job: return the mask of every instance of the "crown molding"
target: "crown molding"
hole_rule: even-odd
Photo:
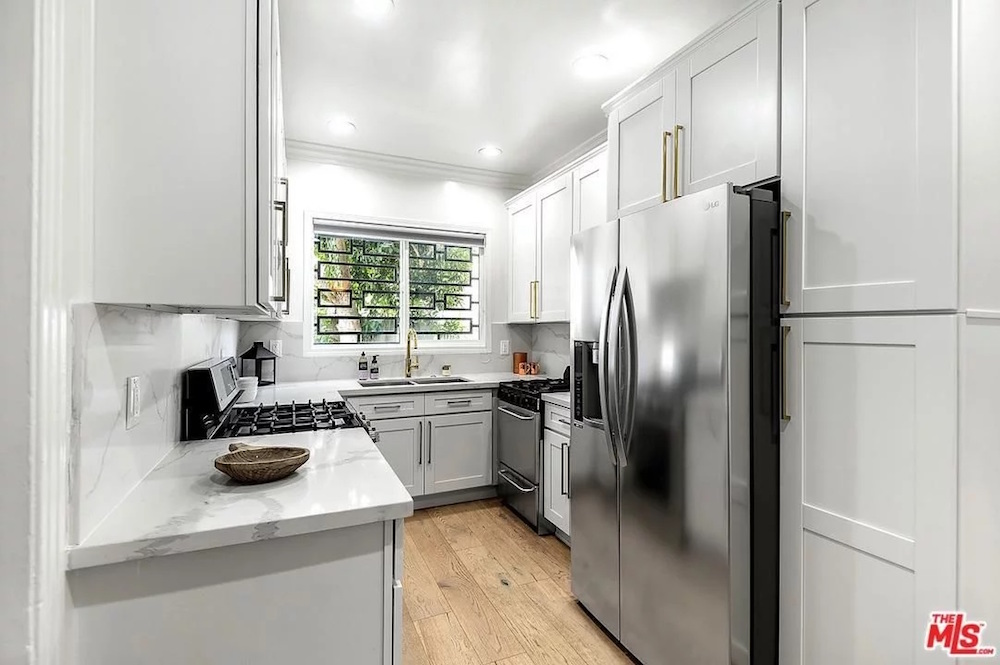
[[[605,128],[533,174],[531,178],[532,183],[537,183],[559,172],[575,166],[585,158],[589,158],[591,153],[607,142],[607,129]]]
[[[378,153],[291,139],[286,139],[286,152],[288,160],[295,160],[338,165],[414,176],[438,178],[471,184],[510,189],[522,189],[531,183],[531,179],[526,175],[449,164],[400,156]]]

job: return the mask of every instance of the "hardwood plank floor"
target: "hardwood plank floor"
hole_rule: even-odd
[[[404,665],[623,665],[632,662],[579,607],[570,593],[570,550],[552,536],[539,537],[495,499],[418,511],[405,523],[404,568],[403,657]]]

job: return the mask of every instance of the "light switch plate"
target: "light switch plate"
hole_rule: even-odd
[[[500,355],[505,356],[510,354],[510,340],[500,340]]]
[[[282,346],[282,340],[270,340],[270,349],[277,357],[282,357],[283,353]]]
[[[126,408],[125,426],[126,430],[132,429],[139,423],[141,412],[141,385],[139,376],[132,376],[127,379],[126,401],[125,410]]]

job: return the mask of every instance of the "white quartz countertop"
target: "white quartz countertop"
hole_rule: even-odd
[[[437,392],[496,388],[500,382],[552,378],[546,375],[527,376],[510,373],[472,373],[453,375],[468,379],[468,381],[442,384],[396,385],[362,387],[358,381],[353,379],[284,383],[260,387],[255,400],[244,405],[313,401],[326,400],[339,400],[349,397],[420,392]],[[380,379],[397,379],[402,378],[384,376]],[[418,375],[414,378],[426,378],[431,375]]]
[[[69,549],[68,568],[75,569],[303,534],[407,517],[413,513],[413,500],[363,428],[343,429],[182,443],[169,453],[131,492],[80,545]],[[311,452],[310,460],[290,477],[270,484],[240,485],[214,468],[213,459],[227,452],[229,444],[237,441],[253,445],[307,447]]]
[[[571,408],[571,399],[570,392],[554,392],[552,393],[546,393],[542,395],[542,401],[569,408]]]

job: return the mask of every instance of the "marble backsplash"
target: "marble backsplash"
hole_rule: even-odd
[[[510,339],[512,351],[527,351],[530,359],[540,363],[543,372],[560,376],[569,362],[569,324],[504,325],[495,324],[492,331],[492,350],[488,353],[432,353],[428,350],[418,348],[417,354],[420,364],[419,374],[440,374],[442,364],[451,364],[453,373],[496,372],[512,371],[512,357],[499,355],[499,339]],[[282,341],[283,355],[277,362],[278,381],[291,382],[357,378],[357,356],[307,356],[303,354],[302,324],[290,322],[245,322],[240,325],[238,351],[243,352],[256,341],[268,342],[277,339]],[[402,376],[404,360],[402,355],[379,354],[380,373],[385,377]]]
[[[531,360],[539,363],[544,373],[557,376],[561,376],[566,367],[570,364],[571,354],[571,345],[569,323],[540,323],[531,326],[531,348],[529,356]]]
[[[203,360],[236,354],[239,323],[203,315],[179,315],[132,308],[81,303],[73,308],[73,319],[72,474],[71,495],[76,505],[70,542],[80,542],[155,465],[179,440],[181,375],[184,369]],[[138,423],[130,430],[125,430],[125,404],[126,384],[128,376],[140,376],[141,414]]]
[[[305,356],[303,350],[302,323],[288,322],[245,322],[240,325],[238,352],[243,352],[256,341],[282,340],[283,355],[277,362],[278,382],[292,382],[357,378],[357,354],[342,356]],[[427,349],[418,348],[416,352],[420,364],[419,375],[440,374],[442,364],[451,364],[453,374],[484,372],[498,372],[511,371],[512,358],[499,355],[499,339],[510,339],[512,350],[529,350],[531,331],[525,327],[498,325],[491,330],[492,350],[487,353],[434,353]],[[404,372],[404,357],[400,354],[378,354],[381,375],[386,377],[401,376]]]

